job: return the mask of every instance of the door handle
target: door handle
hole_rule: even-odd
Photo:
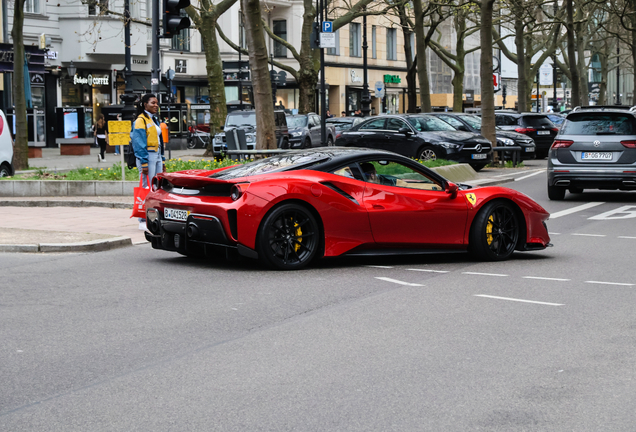
[[[372,208],[378,210],[385,209],[385,207],[381,205],[377,204],[373,204]]]

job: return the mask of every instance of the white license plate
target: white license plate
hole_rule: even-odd
[[[526,147],[525,150],[525,152],[534,152],[535,149],[532,147]]]
[[[485,159],[487,158],[487,154],[472,154],[471,157],[473,159]]]
[[[612,158],[612,153],[610,152],[582,152],[581,158],[584,160],[611,160]]]
[[[164,218],[167,219],[182,221],[187,221],[187,218],[190,213],[190,211],[183,210],[179,209],[164,208]]]
[[[550,133],[550,131],[544,130],[540,130],[542,131],[537,131],[537,135],[549,135]]]

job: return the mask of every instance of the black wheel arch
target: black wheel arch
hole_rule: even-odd
[[[475,220],[477,216],[487,204],[494,202],[500,202],[509,204],[512,208],[519,224],[519,236],[515,250],[525,250],[524,248],[527,237],[527,226],[525,217],[519,205],[511,199],[507,198],[499,197],[483,202],[480,206],[476,213],[471,223],[471,226],[469,232],[469,238],[472,237],[475,224]]]

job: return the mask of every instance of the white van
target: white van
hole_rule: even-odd
[[[0,177],[4,177],[13,175],[14,171],[12,163],[13,157],[13,142],[4,112],[0,109]]]

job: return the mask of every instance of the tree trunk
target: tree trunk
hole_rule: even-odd
[[[631,36],[631,49],[632,61],[632,65],[636,70],[636,17],[633,13],[631,16],[632,20],[632,31],[630,32]],[[634,85],[632,93],[634,96],[632,100],[632,104],[634,104],[636,100],[636,73],[632,73],[633,81],[633,85]],[[627,95],[624,96],[627,97]]]
[[[417,70],[419,80],[421,112],[431,112],[430,87],[428,73],[426,46],[424,30],[422,0],[414,0],[413,2],[415,19],[414,26],[416,37],[416,48]]]
[[[28,168],[28,136],[27,117],[25,93],[24,85],[25,81],[24,72],[25,52],[23,38],[24,10],[25,0],[15,0],[14,11],[13,26],[11,32],[14,52],[13,93],[15,107],[16,129],[14,148],[14,159],[13,161],[15,170],[23,170]]]
[[[518,86],[518,112],[527,112],[528,110],[529,93],[527,93],[528,83],[529,78],[527,74],[527,68],[526,63],[524,33],[525,28],[522,15],[523,9],[516,1],[515,4],[515,43],[517,55]]]
[[[407,81],[407,90],[408,98],[407,113],[416,113],[417,109],[417,69],[413,61],[409,69],[408,69],[406,77]]]
[[[601,65],[601,77],[599,97],[598,105],[607,105],[607,88],[608,66],[608,60],[607,51],[608,53],[607,43],[605,43],[603,48],[606,48],[598,53]]]
[[[404,43],[404,47],[407,69],[407,74],[406,79],[407,83],[408,103],[407,113],[416,113],[416,99],[417,91],[416,78],[415,74],[416,70],[413,64],[413,60],[411,53],[413,52],[413,48],[411,44],[411,31],[408,20],[404,3],[400,3],[398,7],[400,22],[403,31]]]
[[[200,31],[205,49],[206,70],[208,75],[208,82],[210,101],[210,118],[209,122],[210,130],[210,141],[204,156],[212,156],[212,150],[213,138],[215,134],[220,132],[227,116],[227,107],[225,93],[225,89],[221,57],[217,39],[216,28],[216,20],[204,15],[201,22],[206,23],[200,27]]]
[[[567,47],[569,66],[572,78],[572,92],[571,103],[572,107],[580,106],[581,104],[580,94],[579,87],[580,89],[579,82],[580,82],[576,59],[576,53],[575,36],[573,18],[573,0],[566,0],[567,22],[566,20],[567,36]]]
[[[481,52],[480,72],[481,78],[481,93],[482,135],[490,141],[493,145],[496,145],[495,127],[494,98],[494,89],[492,77],[493,64],[492,49],[493,44],[492,33],[493,10],[494,0],[482,0],[480,12],[481,18],[480,40]]]
[[[271,82],[268,67],[268,54],[265,40],[259,0],[241,0],[242,7],[245,18],[245,26],[247,43],[249,48],[249,59],[252,75],[252,81],[254,93],[254,100],[256,113],[257,149],[277,149],[277,144],[275,134],[275,122]]]
[[[582,33],[582,24],[576,24],[577,34],[577,63],[579,79],[579,87],[580,105],[589,106],[589,92],[588,79],[585,55],[585,47],[587,43],[587,38]]]
[[[315,1],[311,0],[303,0],[304,10],[301,32],[301,44],[298,61],[299,63],[298,77],[299,95],[299,104],[298,108],[300,113],[307,113],[316,111],[316,89],[319,77],[320,64],[319,49],[311,49],[311,43],[312,27],[316,17]]]
[[[452,80],[453,92],[453,112],[458,113],[463,112],[463,87],[464,76],[465,76],[464,72],[454,72],[454,76]],[[490,81],[492,84],[492,75]]]

